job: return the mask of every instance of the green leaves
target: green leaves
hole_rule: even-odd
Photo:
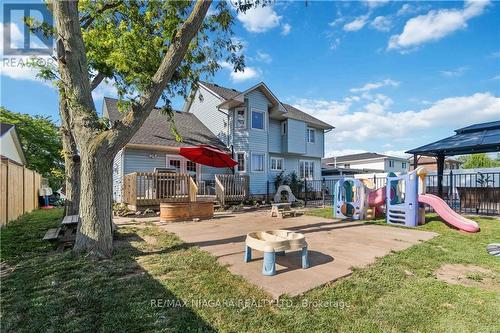
[[[50,117],[36,116],[13,112],[1,107],[0,110],[0,122],[15,125],[20,139],[27,162],[27,167],[40,173],[43,177],[48,179],[51,186],[56,190],[62,184],[64,177],[64,169],[62,153],[62,144],[59,129]]]
[[[87,22],[91,22],[83,31],[83,37],[86,44],[89,72],[100,72],[113,79],[121,97],[138,97],[152,84],[151,80],[177,32],[192,10],[195,2],[187,1],[152,1],[126,0],[112,6],[106,1],[83,1],[79,4],[82,26]],[[188,51],[163,94],[163,99],[170,99],[177,95],[186,97],[193,83],[202,75],[212,76],[220,67],[219,63],[223,61],[235,64],[235,70],[243,70],[244,60],[240,52],[242,47],[232,36],[233,13],[225,1],[220,1],[213,5],[214,9],[210,11],[197,35],[190,44]]]

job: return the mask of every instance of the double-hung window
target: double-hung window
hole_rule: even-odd
[[[237,163],[238,161],[237,170],[239,172],[245,172],[246,170],[246,160],[245,153],[243,152],[238,152],[237,155]]]
[[[316,130],[309,128],[307,130],[307,142],[310,143],[315,143],[315,131]]]
[[[251,159],[252,165],[252,171],[255,172],[264,172],[265,170],[265,154],[263,153],[252,153],[252,161]]]
[[[402,162],[402,168],[405,169],[406,169],[407,165],[406,162]]]
[[[299,174],[300,178],[311,179],[315,178],[314,177],[314,162],[312,161],[300,161],[299,168]]]
[[[274,171],[282,171],[283,169],[283,158],[271,157],[271,170]]]
[[[245,108],[239,108],[235,110],[235,128],[238,129],[242,129],[246,128],[246,115]]]
[[[253,109],[252,112],[252,118],[251,116],[252,122],[252,126],[251,124],[252,129],[256,129],[263,130],[265,129],[265,112],[260,111]]]
[[[394,160],[389,160],[389,167],[394,167]]]

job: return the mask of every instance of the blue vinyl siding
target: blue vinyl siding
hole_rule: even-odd
[[[306,142],[306,151],[305,155],[308,156],[313,157],[317,157],[322,158],[324,154],[324,132],[323,130],[315,129],[315,142],[313,143]],[[307,128],[311,129],[313,128],[309,127]]]
[[[306,123],[298,120],[292,119],[287,119],[287,152],[290,153],[305,155],[306,151]]]
[[[252,129],[251,126],[251,122],[248,122],[249,139],[248,142],[248,151],[251,152],[249,162],[250,187],[250,192],[253,194],[267,194],[267,182],[268,178],[267,173],[269,169],[268,164],[269,159],[268,148],[268,139],[269,117],[268,112],[269,102],[263,93],[258,90],[253,90],[245,96],[248,101],[247,116],[254,110],[257,111],[264,112],[264,120],[265,118],[264,130]],[[264,172],[252,172],[252,159],[251,157],[252,153],[265,153],[264,164]],[[252,120],[249,116],[246,120]]]
[[[276,153],[281,153],[282,151],[281,138],[281,123],[279,120],[271,119],[269,121],[269,127],[268,131],[269,135],[269,152]]]
[[[155,168],[166,168],[166,154],[163,152],[151,150],[146,150],[126,149],[124,155],[124,175],[134,172],[153,172]],[[157,155],[153,158],[151,158],[151,154]]]

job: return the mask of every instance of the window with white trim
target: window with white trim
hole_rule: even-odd
[[[309,128],[307,130],[307,142],[310,143],[315,143],[315,131],[316,130]]]
[[[402,162],[402,168],[405,169],[406,169],[407,165],[407,163],[406,162]]]
[[[246,170],[246,154],[243,152],[238,152],[237,155],[237,163],[238,161],[237,170],[239,172],[245,172]]]
[[[314,177],[314,162],[312,161],[300,161],[299,166],[299,174],[300,178],[311,179],[315,178]]]
[[[394,167],[394,160],[389,160],[389,167]]]
[[[263,153],[252,153],[252,161],[251,159],[252,165],[252,171],[255,172],[264,172],[265,170],[265,154]]]
[[[283,169],[283,158],[271,157],[271,163],[270,161],[271,166],[271,170],[274,171],[282,171]]]
[[[240,108],[235,110],[235,128],[238,129],[242,129],[246,128],[246,115],[245,108]]]
[[[264,130],[265,128],[265,112],[254,110],[252,110],[252,129],[257,129]]]

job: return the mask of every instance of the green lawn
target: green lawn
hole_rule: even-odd
[[[437,279],[433,271],[446,263],[476,264],[500,275],[500,260],[486,254],[485,247],[489,242],[500,242],[500,220],[484,218],[477,219],[481,226],[481,232],[477,234],[465,234],[449,228],[432,216],[429,223],[418,229],[438,232],[440,236],[402,252],[392,254],[380,259],[369,268],[355,270],[353,275],[336,283],[312,290],[300,297],[286,298],[278,305],[265,304],[266,294],[240,277],[233,275],[208,253],[182,243],[175,235],[168,234],[151,225],[144,228],[120,228],[115,241],[116,250],[112,260],[96,261],[75,257],[68,253],[53,254],[50,248],[39,241],[46,229],[59,223],[62,211],[35,211],[1,230],[1,257],[3,264],[14,271],[3,270],[1,284],[1,332],[138,332],[151,331],[174,332],[207,332],[212,331],[235,332],[429,332],[500,332],[499,305],[500,293],[491,289],[450,285]],[[479,276],[470,276],[475,280],[481,280]]]

